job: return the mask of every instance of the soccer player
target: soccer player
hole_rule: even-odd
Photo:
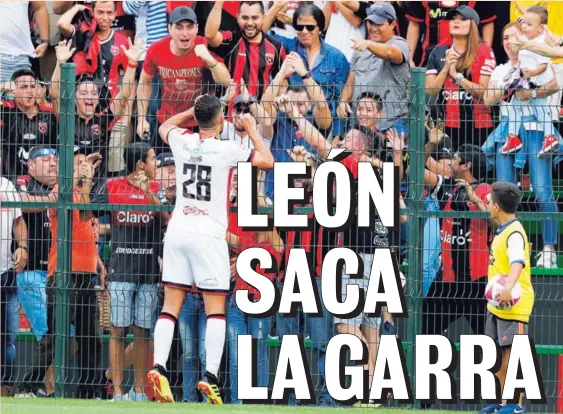
[[[229,187],[231,183],[232,170],[240,162],[250,162],[259,169],[266,170],[273,168],[274,158],[256,129],[256,120],[247,113],[241,117],[255,150],[245,149],[230,141],[219,141],[224,119],[220,99],[210,95],[203,95],[196,100],[194,110],[181,113],[171,118],[160,127],[159,132],[161,139],[170,146],[175,159],[177,196],[175,209],[165,237],[162,282],[165,287],[164,305],[155,328],[154,367],[148,374],[148,381],[157,400],[161,402],[174,402],[166,374],[166,365],[174,333],[174,328],[185,297],[185,291],[194,285],[203,295],[207,321],[205,340],[206,364],[206,375],[198,384],[198,390],[204,394],[210,403],[223,405],[219,387],[218,373],[225,343],[226,328],[225,315],[225,297],[230,291],[230,265],[227,241]],[[199,133],[193,134],[180,128],[193,113],[197,122]]]
[[[501,391],[504,386],[513,339],[516,334],[527,334],[527,327],[534,304],[534,292],[531,282],[530,247],[526,233],[522,225],[515,215],[521,200],[521,194],[519,189],[515,184],[507,182],[495,182],[492,187],[491,200],[488,209],[493,219],[499,226],[491,246],[488,273],[489,281],[498,275],[508,275],[507,280],[498,298],[499,302],[498,308],[490,304],[487,305],[487,316],[485,333],[498,343],[502,351],[502,361],[500,369],[497,374],[501,385]],[[524,413],[522,392],[518,404],[489,404],[478,413],[498,413],[503,414]],[[518,282],[523,292],[521,298],[516,305],[512,306],[512,290]]]

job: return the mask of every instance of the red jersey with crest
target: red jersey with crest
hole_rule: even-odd
[[[148,75],[153,76],[159,75],[162,85],[162,104],[157,114],[158,122],[162,124],[171,117],[193,107],[195,99],[201,95],[214,93],[213,82],[210,71],[206,63],[196,55],[194,50],[183,56],[177,56],[171,50],[172,37],[167,37],[152,44],[148,50],[144,64],[143,69]],[[207,45],[207,41],[202,37],[196,36],[195,45]],[[195,120],[184,127],[193,127],[197,125]]]

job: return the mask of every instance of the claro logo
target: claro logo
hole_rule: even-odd
[[[130,224],[148,224],[152,221],[153,217],[153,212],[131,212],[119,211],[116,216],[116,218],[119,223]]]

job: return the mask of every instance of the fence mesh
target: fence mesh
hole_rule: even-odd
[[[296,317],[249,318],[237,308],[232,291],[227,298],[227,340],[220,371],[227,401],[238,403],[236,380],[239,369],[236,348],[237,334],[250,334],[257,339],[258,384],[271,387],[282,335],[299,334],[304,340],[319,405],[334,405],[326,390],[324,375],[326,344],[335,333],[360,334],[369,345],[371,366],[381,334],[397,334],[402,340],[413,385],[414,381],[414,341],[417,334],[444,334],[456,344],[462,334],[485,332],[486,304],[484,299],[490,244],[495,231],[484,208],[473,197],[489,203],[490,185],[499,180],[518,183],[524,197],[518,213],[532,244],[532,279],[536,300],[528,328],[535,342],[547,397],[547,405],[534,407],[539,412],[555,412],[563,399],[562,256],[558,251],[562,218],[559,212],[563,179],[556,148],[540,153],[546,136],[551,134],[559,140],[558,108],[545,101],[493,107],[503,97],[491,89],[475,90],[471,99],[431,84],[420,69],[411,69],[410,90],[394,90],[378,85],[356,85],[347,105],[325,98],[331,85],[301,88],[272,85],[258,98],[247,91],[260,89],[255,85],[169,85],[163,73],[160,81],[144,85],[127,76],[118,95],[88,78],[76,78],[73,65],[65,64],[51,86],[50,95],[35,106],[36,83],[29,81],[2,101],[0,128],[2,135],[1,241],[2,261],[2,384],[14,387],[12,393],[89,398],[144,394],[146,373],[152,368],[154,327],[164,299],[161,278],[164,234],[178,192],[204,198],[226,189],[210,188],[210,172],[194,167],[192,179],[176,189],[176,168],[191,169],[174,163],[170,150],[157,131],[171,116],[190,109],[197,97],[208,92],[222,97],[225,121],[219,138],[247,147],[252,145],[248,132],[258,130],[278,162],[306,161],[313,169],[322,163],[331,147],[345,146],[355,160],[367,160],[377,166],[390,161],[401,168],[401,226],[391,234],[382,224],[364,238],[356,232],[328,232],[316,223],[307,231],[240,232],[236,227],[237,181],[230,186],[229,233],[231,264],[245,248],[269,245],[278,263],[278,271],[268,275],[282,288],[290,248],[304,248],[310,253],[319,291],[322,262],[327,250],[343,245],[359,252],[368,273],[374,248],[390,245],[406,281],[407,316],[336,320],[324,310],[323,317],[306,316],[299,310]],[[205,311],[201,291],[188,291],[180,313],[168,365],[170,383],[177,400],[199,401],[196,384],[205,372]],[[257,177],[260,212],[271,213],[274,194],[273,175],[269,171]],[[501,149],[512,132],[522,141],[523,148],[504,155]],[[183,125],[194,133],[199,131],[193,114],[184,113]],[[438,405],[443,410],[474,409],[474,405]],[[313,216],[311,199],[300,206],[299,213]],[[313,180],[309,177],[296,180],[295,186],[309,188]],[[232,267],[232,289],[241,287]],[[27,236],[23,236],[20,214],[26,224]],[[147,152],[136,143],[147,143],[151,149]],[[146,197],[142,177],[149,179]]]

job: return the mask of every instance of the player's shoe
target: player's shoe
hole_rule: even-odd
[[[514,135],[509,135],[507,139],[505,144],[501,147],[500,152],[503,154],[509,154],[517,151],[521,149],[523,145],[522,146],[522,142],[518,136]]]
[[[174,403],[174,399],[170,388],[168,380],[166,376],[166,371],[161,367],[157,365],[147,374],[147,380],[150,386],[150,392],[148,396],[150,400],[156,399],[159,403]]]
[[[202,380],[197,383],[197,389],[206,397],[208,404],[219,405],[224,405],[221,397],[218,378],[212,374],[206,371],[206,374]]]
[[[381,330],[380,331],[380,336],[383,335],[392,335],[397,336],[397,330],[395,326],[390,322],[389,321],[385,321]]]
[[[498,410],[499,410],[504,407],[500,404],[489,404],[481,409],[481,410],[476,413],[481,414],[491,414],[499,412]]]
[[[525,409],[521,406],[517,404],[507,404],[501,408],[496,412],[499,414],[521,414],[525,413]]]

